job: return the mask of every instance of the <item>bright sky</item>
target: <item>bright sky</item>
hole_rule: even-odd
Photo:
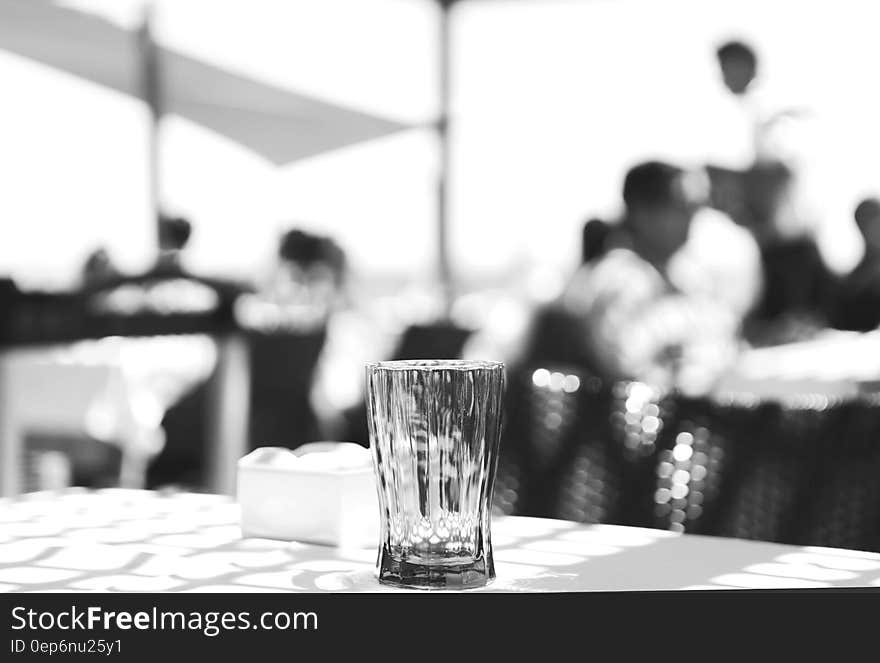
[[[542,266],[561,272],[569,271],[578,255],[579,227],[587,215],[615,213],[622,173],[636,159],[658,156],[694,163],[738,161],[744,135],[714,70],[713,47],[731,35],[754,43],[762,59],[762,88],[777,104],[803,103],[817,112],[811,139],[797,142],[810,156],[815,190],[825,211],[820,233],[827,258],[840,269],[851,265],[861,251],[849,217],[859,196],[880,191],[880,172],[874,165],[880,150],[880,93],[874,84],[876,10],[863,1],[671,0],[469,0],[456,9],[455,110],[452,247],[458,273],[473,278],[494,277]],[[220,136],[172,116],[165,121],[162,135],[163,197],[168,207],[191,218],[196,226],[190,260],[195,269],[252,276],[266,267],[279,231],[294,221],[338,237],[363,275],[431,276],[436,156],[432,133],[420,128],[278,169]],[[149,263],[152,233],[146,208],[146,113],[138,102],[0,51],[0,76],[5,88],[0,120],[0,228],[0,272],[9,272],[26,284],[69,285],[90,249],[104,244],[122,266],[134,270]],[[175,0],[157,2],[157,34],[165,45],[270,82],[416,124],[427,122],[435,111],[436,10],[429,0]],[[75,0],[67,4],[94,11],[128,26],[135,25],[139,0]]]

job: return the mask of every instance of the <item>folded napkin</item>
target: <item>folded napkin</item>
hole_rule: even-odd
[[[257,448],[238,462],[237,498],[241,508],[241,527],[244,536],[291,540],[345,547],[376,546],[378,534],[378,501],[369,450],[352,443],[342,442],[319,442],[305,445],[295,450],[275,447]]]

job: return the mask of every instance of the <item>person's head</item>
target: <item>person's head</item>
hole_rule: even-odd
[[[606,244],[611,228],[606,222],[598,218],[590,218],[584,225],[582,231],[582,262],[587,263],[599,257],[604,253]]]
[[[635,239],[640,250],[647,253],[650,259],[662,261],[667,259],[686,242],[694,213],[700,203],[691,190],[688,173],[679,167],[659,161],[650,161],[636,165],[627,172],[624,180],[623,195],[626,211],[624,223]]]
[[[730,41],[717,48],[716,55],[725,86],[733,93],[737,95],[743,95],[757,75],[758,63],[757,57],[753,49],[743,42],[737,41]]]
[[[192,229],[191,225],[185,218],[179,217],[172,217],[162,215],[159,221],[159,238],[160,250],[164,252],[180,252],[185,248],[191,236]]]
[[[880,199],[874,198],[868,198],[859,203],[855,210],[854,215],[856,224],[865,241],[866,250],[875,253],[880,252]]]
[[[84,263],[82,272],[83,280],[86,285],[92,285],[99,284],[111,278],[116,275],[116,270],[106,249],[102,248],[98,248],[89,254]]]
[[[307,291],[309,298],[330,299],[340,290],[344,282],[347,265],[345,254],[336,242],[329,238],[313,234],[297,229],[292,229],[282,236],[279,246],[279,258],[295,285]]]

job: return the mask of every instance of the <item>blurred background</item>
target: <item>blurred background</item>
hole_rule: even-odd
[[[880,170],[880,99],[874,29],[877,10],[864,1],[638,0],[213,0],[0,0],[0,178],[0,491],[6,495],[72,485],[176,488],[232,493],[237,459],[254,446],[296,447],[318,439],[369,443],[363,401],[363,363],[379,359],[465,357],[504,360],[508,368],[507,424],[495,498],[496,511],[880,551],[880,399]]]

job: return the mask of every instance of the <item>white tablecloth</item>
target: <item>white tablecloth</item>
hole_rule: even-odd
[[[810,340],[748,350],[739,357],[736,363],[715,387],[715,396],[726,402],[730,396],[743,395],[765,401],[781,400],[798,402],[797,396],[821,395],[829,399],[850,399],[865,393],[876,393],[880,384],[880,331],[862,333],[836,330],[826,330]]]
[[[402,591],[378,584],[374,576],[375,549],[340,549],[303,543],[242,538],[238,524],[239,510],[234,501],[222,496],[194,494],[161,495],[155,492],[117,489],[98,491],[71,490],[61,494],[39,493],[0,501],[0,592],[47,591],[101,592],[164,591],[185,592]],[[498,579],[480,591],[532,592],[880,586],[880,554],[824,548],[802,547],[670,533],[658,530],[602,525],[582,525],[565,521],[516,517],[494,518],[492,529]]]

